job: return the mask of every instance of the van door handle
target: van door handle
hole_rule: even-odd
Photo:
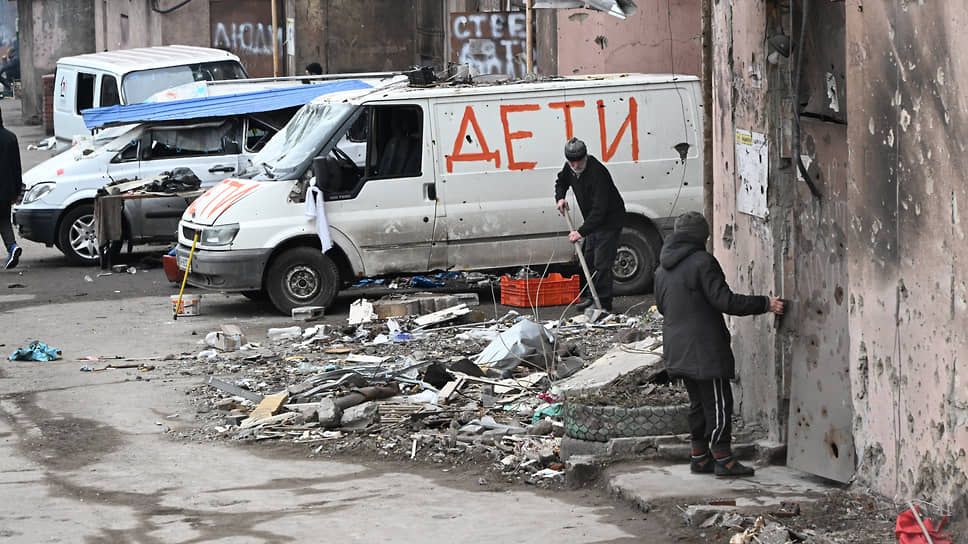
[[[425,183],[424,188],[427,199],[435,201],[437,200],[436,188],[434,183]]]
[[[236,167],[225,165],[217,165],[207,170],[211,173],[222,172],[234,172]]]

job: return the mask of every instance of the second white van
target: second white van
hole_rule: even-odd
[[[68,147],[74,136],[90,134],[83,121],[81,111],[89,108],[140,103],[160,91],[194,81],[244,79],[247,75],[237,56],[224,50],[192,46],[171,45],[163,46],[118,50],[64,57],[58,60],[56,68],[53,107],[54,127],[58,150]],[[113,131],[107,137],[117,136],[121,131]]]

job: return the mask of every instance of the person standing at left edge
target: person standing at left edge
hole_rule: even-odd
[[[570,207],[565,199],[568,188],[572,189],[584,219],[583,224],[576,230],[569,233],[569,241],[574,243],[584,238],[583,253],[593,278],[585,278],[593,283],[604,310],[612,312],[613,284],[614,275],[612,269],[616,256],[621,230],[624,224],[625,210],[624,201],[616,187],[607,168],[593,156],[588,155],[586,145],[577,138],[571,138],[565,145],[564,151],[567,162],[557,176],[555,187],[556,208],[564,216]],[[574,306],[580,310],[593,304],[592,296],[587,296]]]
[[[12,132],[3,127],[2,113],[0,115],[0,236],[8,252],[8,257],[5,262],[4,269],[11,269],[17,266],[22,250],[16,243],[11,222],[11,213],[12,205],[18,198],[22,189],[21,162],[17,138]]]

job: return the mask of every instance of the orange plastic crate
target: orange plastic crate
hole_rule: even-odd
[[[501,276],[501,305],[523,307],[564,305],[571,303],[579,296],[580,290],[579,275],[574,275],[569,278],[564,278],[561,274],[551,273],[545,278],[523,279],[513,279],[508,276]]]

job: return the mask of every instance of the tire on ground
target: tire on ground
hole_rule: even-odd
[[[566,435],[576,439],[601,442],[616,438],[678,434],[689,432],[687,417],[689,410],[689,404],[683,404],[664,406],[645,406],[630,408],[614,406],[598,406],[586,405],[566,399],[563,405],[563,419]]]
[[[662,244],[656,244],[652,237],[641,231],[630,227],[624,227],[621,232],[615,261],[613,265],[614,283],[614,294],[620,296],[624,296],[648,292],[653,287],[654,272],[658,264],[658,252]]]
[[[69,210],[63,217],[58,228],[57,237],[57,246],[72,264],[92,266],[99,263],[98,245],[95,237],[94,208],[92,203],[83,203]]]
[[[339,287],[339,274],[335,263],[317,248],[309,247],[296,247],[284,251],[273,260],[268,269],[265,286],[269,299],[281,313],[290,315],[293,308],[304,306],[329,306],[337,294]]]

